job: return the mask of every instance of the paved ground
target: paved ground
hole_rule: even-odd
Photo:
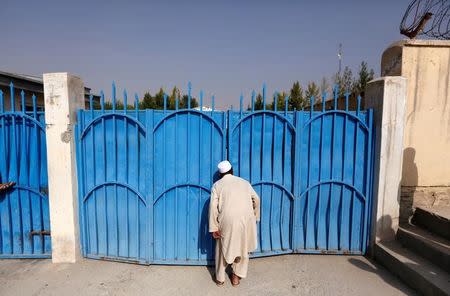
[[[84,260],[78,264],[62,264],[54,265],[48,260],[0,260],[0,295],[166,295],[415,295],[412,291],[384,269],[363,257],[343,256],[297,255],[287,255],[250,260],[249,277],[243,281],[239,287],[235,288],[227,281],[224,287],[219,288],[212,282],[210,270],[205,267],[173,266],[146,266],[90,260]]]

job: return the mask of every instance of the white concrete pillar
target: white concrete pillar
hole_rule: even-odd
[[[80,257],[79,231],[77,202],[78,196],[75,143],[73,130],[76,119],[76,111],[84,106],[84,86],[81,79],[66,73],[49,73],[43,75],[44,86],[46,133],[48,168],[49,197],[50,219],[52,246],[52,263],[72,263],[77,261]]]
[[[403,154],[403,134],[405,122],[405,110],[407,81],[404,77],[396,76],[387,76],[369,82],[365,94],[365,107],[374,109],[375,144],[373,195],[373,208],[372,233],[370,247],[376,242],[394,240],[398,227],[399,219],[400,197]]]

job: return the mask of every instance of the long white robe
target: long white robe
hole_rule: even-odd
[[[254,251],[257,247],[257,232],[256,223],[260,218],[260,199],[249,182],[239,177],[231,175],[226,175],[214,184],[212,188],[209,212],[209,232],[221,231],[221,239],[222,253],[225,260],[228,264],[232,264],[236,257],[248,258],[248,253]]]

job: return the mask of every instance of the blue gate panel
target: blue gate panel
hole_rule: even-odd
[[[11,103],[12,109],[8,111],[4,109],[4,100],[3,95],[0,91],[0,183],[15,182],[15,186],[8,191],[0,192],[0,258],[47,258],[51,256],[51,248],[48,193],[47,162],[45,132],[45,121],[43,112],[37,112],[36,97],[32,96],[33,106],[33,111],[27,113],[25,102],[25,94],[21,91],[21,105],[14,101],[14,88],[12,84],[10,95],[13,99]],[[20,110],[15,110],[17,105],[21,106]]]
[[[252,256],[262,256],[292,251],[292,231],[294,196],[294,162],[295,158],[293,149],[296,133],[294,122],[294,112],[286,112],[259,111],[251,112],[235,112],[229,111],[228,115],[229,121],[228,125],[229,139],[228,151],[229,159],[233,166],[236,174],[250,181],[255,190],[259,194],[261,201],[261,220],[258,226],[259,243],[258,249]]]
[[[370,187],[369,176],[371,169],[372,110],[362,112],[358,111],[354,112],[338,110],[327,111],[298,112],[300,126],[299,135],[299,162],[300,194],[296,208],[299,233],[297,234],[296,250],[302,252],[319,253],[346,253],[361,254],[365,252],[367,244],[367,233],[369,225]]]
[[[147,262],[148,252],[148,212],[147,207],[150,202],[148,200],[146,178],[146,166],[148,155],[146,137],[147,130],[146,123],[146,112],[140,111],[116,112],[91,110],[78,112],[77,139],[77,145],[80,196],[80,211],[82,235],[83,254],[88,257],[139,262]]]
[[[153,204],[154,246],[152,262],[167,264],[205,264],[213,260],[213,241],[208,231],[208,213],[210,193],[216,170],[216,164],[224,158],[225,152],[225,114],[221,112],[201,112],[196,110],[160,111],[154,111],[153,118],[153,141],[154,153],[153,158],[154,184]]]
[[[207,111],[192,109],[179,109],[177,100],[175,110],[167,110],[167,96],[164,97],[164,109],[139,111],[136,98],[134,110],[115,110],[115,91],[113,87],[113,110],[104,111],[104,96],[99,110],[79,110],[76,134],[80,197],[80,213],[83,253],[86,257],[142,263],[197,265],[211,264],[214,259],[214,242],[208,231],[208,213],[211,187],[218,178],[216,165],[227,157],[233,165],[234,173],[250,181],[261,198],[261,220],[258,224],[258,247],[251,257],[290,253],[364,254],[367,247],[370,225],[373,119],[372,110],[362,111],[354,111],[332,109],[326,111],[324,103],[321,110],[299,111],[288,111],[286,98],[283,111],[266,110],[263,90],[263,110],[256,110],[244,111],[241,105],[240,111]]]

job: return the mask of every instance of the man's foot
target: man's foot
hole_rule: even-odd
[[[218,287],[220,287],[224,285],[224,282],[218,281],[216,278],[215,282]]]
[[[233,286],[238,286],[240,283],[240,277],[233,273],[232,272],[231,278],[231,282]]]

